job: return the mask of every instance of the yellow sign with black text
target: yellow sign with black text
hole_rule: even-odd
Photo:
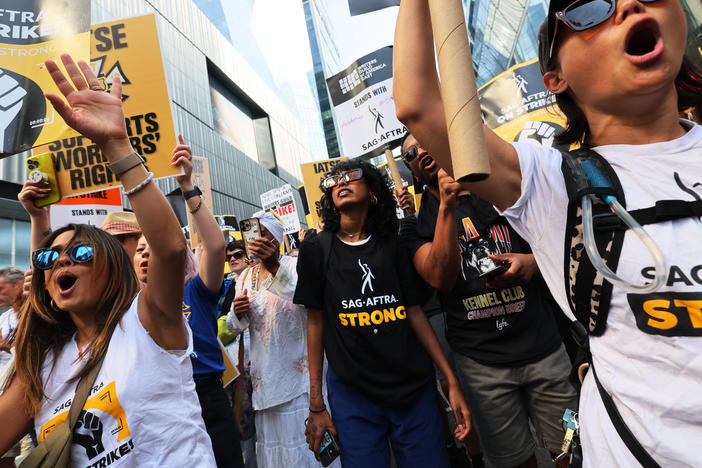
[[[128,134],[133,147],[146,161],[146,167],[158,178],[173,176],[181,173],[180,169],[171,165],[172,151],[176,143],[176,138],[162,62],[155,19],[153,15],[146,15],[92,26],[91,55],[91,66],[98,78],[109,89],[113,76],[119,75],[123,86],[123,103]],[[54,158],[59,186],[63,197],[91,192],[121,185],[107,167],[107,162],[96,145],[83,136],[67,136],[37,149],[33,153],[51,152]]]
[[[321,190],[320,185],[326,174],[330,172],[336,165],[342,162],[348,161],[347,157],[338,158],[315,162],[301,164],[302,175],[312,223],[309,227],[312,228],[316,226],[321,217],[321,198],[323,194]]]
[[[0,159],[58,139],[67,134],[75,135],[44,96],[44,92],[60,93],[44,65],[45,60],[54,60],[62,67],[59,57],[63,53],[68,53],[76,60],[87,60],[90,55],[90,0],[2,0],[0,15]]]

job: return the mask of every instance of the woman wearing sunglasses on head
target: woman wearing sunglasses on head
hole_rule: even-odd
[[[448,379],[450,388],[449,399],[458,423],[457,436],[462,439],[467,434],[470,416],[456,379],[420,306],[423,297],[419,297],[413,269],[407,253],[399,243],[395,200],[379,171],[366,162],[356,160],[338,164],[323,182],[322,212],[324,231],[301,244],[298,265],[299,279],[294,301],[308,308],[308,351],[310,382],[309,418],[306,433],[310,449],[318,456],[322,436],[327,430],[339,438],[342,466],[386,467],[390,464],[389,441],[399,467],[419,466],[448,467],[448,462],[441,424],[435,398],[434,377],[430,356]],[[322,394],[322,366],[325,353],[328,360],[327,385],[330,413],[326,409]]]
[[[193,342],[182,312],[186,244],[176,217],[129,142],[121,102],[121,82],[115,77],[110,93],[104,93],[88,64],[81,61],[76,65],[68,54],[61,57],[72,84],[52,60],[45,65],[65,99],[46,93],[55,109],[71,127],[97,144],[122,183],[145,236],[152,245],[147,284],[140,290],[130,259],[114,236],[89,225],[68,225],[48,235],[31,257],[34,269],[28,301],[24,307],[16,341],[17,354],[15,375],[7,391],[0,398],[0,420],[4,421],[0,437],[1,453],[33,426],[41,443],[67,419],[80,379],[99,368],[72,431],[70,466],[215,466],[211,445],[203,424],[195,391],[190,360]]]
[[[568,119],[566,129],[555,140],[561,145],[579,144],[598,153],[613,169],[625,197],[627,210],[647,209],[663,199],[692,205],[702,198],[702,127],[677,116],[679,111],[702,103],[702,75],[684,56],[686,44],[686,18],[680,0],[551,0],[547,19],[540,33],[539,61],[547,87]],[[702,396],[698,386],[702,376],[702,323],[698,320],[702,286],[689,278],[702,270],[702,224],[694,209],[686,216],[655,220],[644,227],[660,249],[672,273],[658,293],[630,293],[630,285],[607,280],[612,287],[609,308],[604,331],[593,328],[589,340],[593,369],[585,377],[580,397],[581,435],[585,466],[698,466],[699,456],[688,449],[700,440]],[[542,273],[559,305],[572,319],[570,293],[566,293],[565,255],[569,200],[562,164],[565,156],[556,149],[504,141],[484,127],[492,174],[486,181],[462,185],[495,205],[531,246]],[[398,116],[443,165],[450,161],[446,126],[435,66],[427,0],[405,0],[400,9],[395,39],[395,95]],[[651,284],[654,277],[651,257],[630,229],[625,231],[616,275],[632,285]],[[626,436],[608,402],[605,391],[633,437]],[[600,300],[600,286],[582,288],[593,301]],[[584,256],[582,244],[570,252]]]

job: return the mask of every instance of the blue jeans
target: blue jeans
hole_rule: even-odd
[[[341,461],[344,468],[390,468],[390,445],[394,454],[398,468],[424,468],[428,467],[449,468],[449,462],[444,442],[443,431],[435,395],[434,380],[428,382],[421,394],[410,407],[399,409],[387,407],[370,400],[355,388],[341,381],[329,365],[327,373],[328,397],[333,422],[338,432],[341,451]]]

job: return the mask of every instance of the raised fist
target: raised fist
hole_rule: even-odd
[[[90,460],[104,451],[104,447],[102,441],[103,424],[95,414],[82,410],[78,418],[73,435],[73,441],[84,447],[87,455]]]
[[[521,143],[527,143],[536,144],[545,148],[549,148],[553,146],[553,144],[556,128],[550,124],[546,122],[531,121],[526,123],[526,124],[519,135],[517,141]]]

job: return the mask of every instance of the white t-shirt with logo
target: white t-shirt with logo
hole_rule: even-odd
[[[606,330],[602,336],[590,338],[590,346],[599,379],[612,396],[624,420],[639,441],[660,465],[677,467],[700,466],[699,453],[694,449],[702,440],[702,221],[698,218],[688,218],[644,226],[663,252],[670,271],[668,283],[656,295],[636,295],[614,287]],[[521,198],[503,213],[517,231],[530,243],[541,271],[559,305],[572,318],[564,287],[564,249],[567,202],[568,198],[561,169],[562,156],[557,150],[516,143],[522,173]],[[702,199],[702,127],[682,120],[688,132],[680,138],[666,142],[643,145],[609,145],[595,148],[615,169],[624,190],[628,210],[652,207],[657,200],[676,200],[693,201]],[[600,399],[594,380],[589,372],[583,386],[580,403],[582,440],[585,467],[640,467],[617,434]],[[627,232],[617,271],[618,276],[640,285],[652,279],[653,263],[648,251],[631,232]]]
[[[215,467],[211,443],[201,416],[201,409],[195,391],[190,355],[192,351],[192,337],[188,327],[188,346],[186,350],[174,352],[165,350],[156,344],[142,325],[137,313],[138,295],[113,333],[103,364],[74,430],[71,460],[75,467],[163,467],[168,466]],[[78,382],[69,382],[83,366],[83,361],[75,362],[80,353],[74,336],[59,353],[53,372],[49,375],[53,361],[51,354],[46,360],[42,376],[47,397],[34,421],[37,435],[40,442],[60,423],[66,419]]]

